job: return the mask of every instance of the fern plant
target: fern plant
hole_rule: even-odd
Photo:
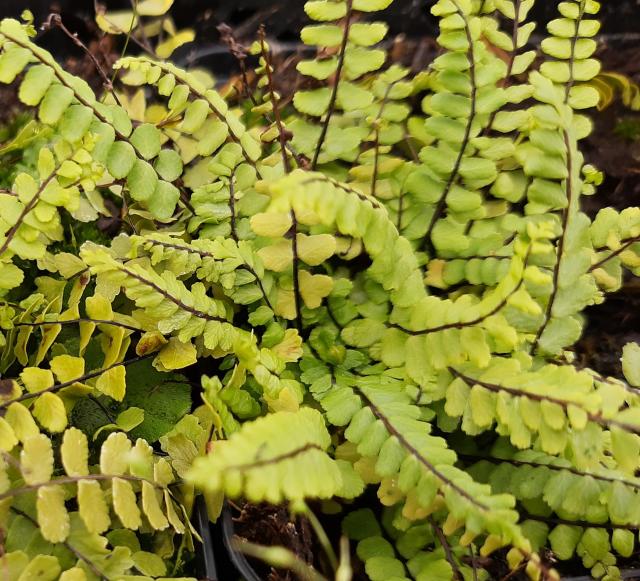
[[[640,346],[629,344],[622,355],[626,381],[575,367],[571,348],[583,332],[586,306],[599,304],[622,284],[624,270],[639,269],[640,209],[604,210],[592,221],[581,211],[580,196],[594,194],[603,176],[585,162],[579,146],[592,127],[585,111],[597,105],[597,1],[560,1],[538,59],[529,44],[534,25],[526,20],[535,0],[437,0],[431,11],[440,21],[440,55],[418,75],[389,62],[382,43],[388,27],[375,18],[392,0],[309,0],[304,8],[312,22],[301,37],[318,55],[297,65],[304,84],[290,100],[277,89],[277,69],[263,34],[249,50],[258,59],[256,91],[236,108],[201,74],[149,56],[125,56],[116,63],[119,84],[101,97],[34,43],[31,23],[0,22],[0,82],[17,84],[21,103],[34,110],[34,138],[20,147],[22,159],[0,191],[0,320],[2,346],[0,392],[0,498],[7,549],[0,562],[12,579],[73,579],[160,578],[188,574],[197,534],[188,527],[193,495],[202,492],[215,519],[225,498],[284,503],[306,513],[309,498],[345,512],[341,560],[331,557],[337,581],[351,579],[346,538],[350,540],[370,579],[487,579],[489,556],[503,548],[509,567],[534,579],[559,579],[546,550],[562,561],[578,556],[597,579],[619,579],[617,559],[635,552],[640,462]],[[93,224],[108,202],[121,208],[122,228],[110,241]],[[349,512],[349,502],[375,488],[379,505]],[[166,3],[140,2],[138,16],[162,14]],[[272,562],[299,567],[291,554],[271,551]],[[74,234],[76,223],[85,222],[85,241]],[[200,399],[190,402],[194,382]]]

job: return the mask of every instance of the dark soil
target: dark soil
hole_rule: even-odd
[[[234,516],[235,532],[238,537],[263,546],[283,546],[290,550],[301,560],[310,565],[315,565],[315,547],[314,536],[308,520],[300,517],[292,520],[288,508],[284,506],[273,506],[264,504],[254,505],[247,503],[235,509],[238,516]],[[249,560],[262,580],[269,581],[294,581],[298,578],[292,573],[288,571],[277,570],[254,559]]]

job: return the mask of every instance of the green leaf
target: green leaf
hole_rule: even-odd
[[[334,21],[343,18],[347,12],[346,3],[342,2],[335,2],[332,0],[310,0],[305,3],[304,8],[310,19],[317,21]]]
[[[38,105],[41,101],[54,79],[54,70],[50,67],[43,65],[37,65],[30,68],[27,72],[23,81],[20,86],[19,93],[19,99],[26,105],[34,107]]]
[[[552,549],[557,557],[562,560],[567,560],[571,558],[582,535],[583,530],[579,527],[574,527],[566,525],[557,525],[549,535],[549,539]]]
[[[386,9],[394,0],[353,0],[353,9],[364,12],[371,12],[380,11]]]
[[[308,45],[316,45],[329,48],[338,46],[342,43],[343,31],[341,27],[336,25],[316,25],[303,28],[301,32],[301,38],[304,43]]]
[[[109,508],[106,502],[104,494],[99,482],[88,480],[81,480],[78,484],[78,496],[77,496],[80,515],[88,531],[94,533],[100,534],[107,530],[110,524]]]
[[[193,101],[187,106],[182,123],[180,125],[180,129],[186,133],[194,133],[203,125],[210,111],[208,102],[203,99],[198,99]]]
[[[147,202],[147,207],[156,219],[163,221],[170,220],[174,213],[177,203],[180,198],[180,192],[176,186],[164,180],[158,180],[156,187],[152,196]]]
[[[172,429],[175,425],[191,408],[191,388],[183,376],[172,373],[162,373],[155,370],[150,362],[146,361],[130,365],[127,369],[127,393],[123,403],[124,408],[136,407],[144,411],[144,421],[130,432],[133,438],[143,438],[147,441],[153,443]]]
[[[297,91],[294,96],[294,104],[297,110],[302,113],[318,117],[322,116],[328,109],[331,96],[331,91],[327,88],[305,91]]]
[[[116,179],[122,179],[127,177],[137,160],[134,148],[131,144],[121,141],[116,141],[109,149],[106,162],[107,168],[110,174]]]
[[[130,407],[119,414],[115,421],[118,428],[125,432],[129,432],[141,424],[144,420],[144,410],[136,407]]]
[[[625,377],[630,384],[636,387],[640,387],[640,346],[636,343],[628,343],[623,347],[622,362],[622,368]]]
[[[154,158],[160,152],[162,135],[159,129],[154,125],[147,123],[137,126],[130,138],[131,145],[141,154],[144,159],[148,160]]]
[[[137,158],[127,176],[127,185],[133,199],[137,201],[146,201],[150,199],[156,190],[158,183],[158,177],[154,169],[148,162],[138,159]]]
[[[155,169],[159,176],[164,180],[171,182],[177,179],[181,176],[183,169],[183,162],[178,153],[172,149],[162,149],[159,153],[155,162]]]
[[[40,120],[44,123],[51,125],[57,123],[73,100],[73,94],[72,90],[59,84],[52,84],[46,92],[40,104],[38,115]]]

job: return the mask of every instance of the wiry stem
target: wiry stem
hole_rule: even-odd
[[[395,427],[380,408],[374,404],[368,396],[359,387],[355,386],[354,390],[361,396],[376,418],[381,421],[387,431],[398,440],[402,447],[424,467],[446,486],[464,498],[470,503],[479,509],[486,512],[491,510],[487,505],[479,501],[472,495],[439,471],[435,465],[426,458],[408,441],[403,433]]]
[[[573,179],[574,163],[570,137],[566,129],[563,134],[567,157],[567,162],[568,176],[566,181],[567,201],[567,207],[563,210],[561,235],[558,242],[556,262],[554,266],[553,279],[553,288],[546,309],[544,316],[544,320],[537,333],[531,347],[531,353],[535,354],[539,347],[539,343],[546,328],[551,321],[556,297],[559,290],[559,285],[560,271],[563,259],[567,233],[573,210],[575,192]]]
[[[120,100],[114,89],[113,84],[93,53],[89,49],[79,38],[77,33],[72,33],[64,24],[60,14],[56,13],[51,13],[41,28],[44,30],[48,30],[54,27],[58,28],[77,46],[83,51],[93,64],[96,71],[102,79],[104,88],[108,91],[118,105],[123,106]]]
[[[14,403],[17,403],[38,397],[45,393],[51,393],[56,392],[64,388],[69,387],[77,383],[81,383],[97,377],[110,370],[120,366],[126,367],[155,355],[151,353],[143,355],[135,357],[121,362],[117,362],[105,368],[92,371],[71,380],[56,384],[50,387],[34,393],[25,393],[18,397],[11,400],[0,403],[0,410],[5,409]],[[0,495],[0,500],[2,499],[2,495]]]
[[[353,0],[346,0],[347,12],[346,14],[342,40],[339,52],[334,84],[332,90],[328,107],[315,151],[311,166],[312,170],[316,169],[323,145],[326,139],[331,119],[335,111],[340,83],[344,66],[351,25],[353,14]]]
[[[428,520],[444,551],[446,560],[450,563],[453,573],[452,581],[461,581],[463,578],[450,546],[442,530],[431,515]]]
[[[291,171],[291,167],[289,158],[287,154],[287,135],[283,124],[278,102],[275,91],[271,65],[268,52],[265,41],[265,30],[263,25],[259,30],[259,35],[261,46],[261,52],[267,77],[267,90],[271,103],[274,115],[280,143],[281,153],[283,160],[283,165],[287,174]]]
[[[296,216],[292,209],[290,213],[293,225],[292,230],[292,242],[293,264],[293,285],[295,308],[295,314],[296,328],[300,334],[302,330],[302,305],[300,289],[299,271],[300,269],[298,247],[298,242],[297,238],[298,234],[298,224]]]
[[[613,419],[609,419],[602,417],[602,415],[591,412],[578,402],[563,399],[554,396],[536,393],[532,393],[520,388],[506,386],[484,381],[470,377],[453,368],[448,369],[455,377],[461,378],[470,387],[477,385],[485,389],[494,393],[504,392],[516,397],[523,397],[532,401],[553,403],[563,408],[566,414],[569,407],[572,406],[583,411],[589,420],[602,426],[608,428],[618,428],[624,431],[640,435],[640,427],[635,425]]]
[[[428,226],[427,231],[423,239],[422,248],[433,251],[431,237],[434,229],[445,210],[447,198],[457,179],[459,174],[467,147],[471,138],[471,133],[476,117],[478,85],[477,87],[476,72],[475,53],[472,36],[469,24],[463,11],[457,3],[457,0],[452,0],[456,8],[458,15],[463,19],[465,32],[469,48],[467,52],[467,58],[469,65],[469,77],[471,90],[470,95],[470,101],[471,107],[464,134],[456,160],[451,173],[435,208],[434,213]]]

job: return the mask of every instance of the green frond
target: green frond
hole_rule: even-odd
[[[228,496],[234,498],[242,496],[254,502],[267,501],[277,505],[285,500],[296,501],[308,498],[330,498],[339,493],[342,485],[342,476],[338,464],[326,453],[331,441],[320,412],[309,408],[302,408],[296,412],[278,412],[244,425],[241,430],[232,434],[228,440],[216,442],[211,454],[195,461],[188,477],[191,482],[211,492],[222,491]]]

